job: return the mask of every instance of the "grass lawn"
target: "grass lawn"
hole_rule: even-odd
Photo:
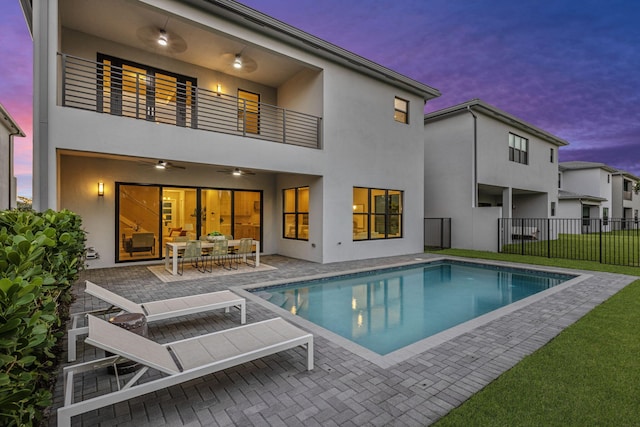
[[[640,280],[636,280],[561,333],[552,341],[519,363],[435,424],[439,427],[450,426],[640,426]],[[606,266],[602,264],[461,250],[443,250],[435,253],[572,268],[615,272],[640,276],[640,268]]]
[[[552,258],[566,258],[576,260],[602,261],[603,263],[619,265],[640,266],[640,235],[637,230],[622,232],[618,231],[599,234],[595,233],[589,234],[559,234],[555,240],[542,240],[538,241],[526,240],[502,246],[502,252],[507,253],[540,256],[548,256],[550,253]]]

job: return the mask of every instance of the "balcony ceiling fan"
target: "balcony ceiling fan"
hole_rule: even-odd
[[[232,168],[234,169],[230,169],[218,170],[218,172],[228,174],[235,176],[255,175],[255,172],[248,170],[242,170],[239,168]]]
[[[159,28],[155,26],[145,26],[137,29],[136,34],[137,38],[147,47],[155,51],[161,51],[169,53],[181,53],[187,50],[187,43],[181,36],[171,31],[166,30],[166,28]]]
[[[140,161],[140,166],[154,167],[154,168],[159,170],[186,169],[184,166],[177,165],[167,161],[163,160],[158,160],[157,162],[151,161]]]

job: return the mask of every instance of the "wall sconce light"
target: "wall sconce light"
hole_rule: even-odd
[[[100,181],[98,183],[98,196],[104,196],[104,182]]]
[[[216,91],[218,96],[222,95],[221,94],[221,84],[218,83],[216,87]]]

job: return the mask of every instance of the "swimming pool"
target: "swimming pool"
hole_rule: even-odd
[[[251,292],[277,306],[318,325],[380,355],[385,355],[416,342],[577,277],[572,275],[445,260],[396,268],[283,285],[247,289]]]

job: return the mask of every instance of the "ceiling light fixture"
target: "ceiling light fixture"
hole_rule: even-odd
[[[166,167],[167,163],[161,160],[155,165],[155,168],[160,169],[166,169]]]
[[[233,63],[233,67],[237,69],[241,69],[242,67],[242,61],[241,56],[240,54],[236,54],[235,57],[235,59]]]
[[[160,34],[158,40],[158,44],[160,44],[162,46],[167,46],[168,44],[168,39],[166,31],[162,29],[161,31],[160,29]]]
[[[242,174],[242,173],[239,168],[235,168],[233,172],[231,173],[235,176],[241,176]]]

